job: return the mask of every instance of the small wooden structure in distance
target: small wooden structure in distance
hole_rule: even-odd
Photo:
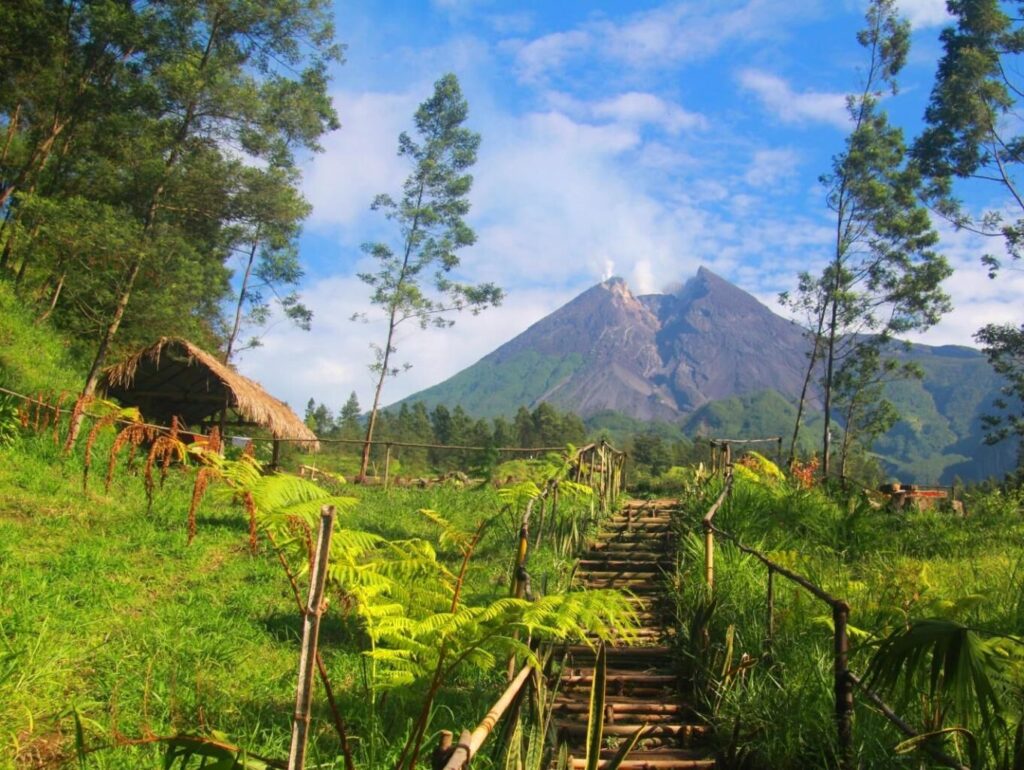
[[[125,405],[137,407],[146,420],[168,425],[174,415],[185,425],[217,424],[214,418],[225,409],[238,415],[230,425],[258,425],[269,430],[274,440],[273,464],[278,465],[281,440],[287,439],[310,451],[318,451],[320,446],[316,436],[286,404],[270,395],[256,382],[243,376],[207,352],[185,339],[173,337],[162,337],[156,342],[104,371],[99,386],[106,394]]]

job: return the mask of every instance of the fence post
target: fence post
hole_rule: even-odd
[[[288,770],[303,770],[309,730],[313,682],[313,671],[316,659],[320,620],[324,609],[323,602],[328,559],[335,512],[334,506],[322,506],[321,517],[315,557],[310,576],[310,588],[303,621],[303,637],[300,657],[296,701],[288,766]]]
[[[780,435],[777,440],[777,462],[778,466],[781,470],[783,466],[783,439]]]
[[[387,491],[389,484],[390,464],[391,458],[392,444],[387,442],[386,446],[386,450],[384,474],[384,490]]]
[[[512,598],[523,598],[526,586],[524,577],[525,565],[528,553],[528,539],[529,535],[528,526],[525,520],[520,526],[515,565],[512,578],[511,593]],[[511,683],[515,674],[516,655],[513,651],[509,657],[507,664],[507,680]],[[518,630],[513,636],[518,639]]]
[[[848,667],[848,641],[847,626],[850,607],[844,602],[837,602],[833,607],[835,662],[835,689],[838,763],[841,770],[854,770],[853,754],[852,718],[853,704],[853,690]]]
[[[766,622],[766,630],[765,650],[766,656],[770,661],[773,651],[774,629],[774,568],[768,566]]]
[[[709,588],[713,588],[714,580],[714,534],[712,526],[709,522],[704,522],[705,536],[705,577],[706,583]]]

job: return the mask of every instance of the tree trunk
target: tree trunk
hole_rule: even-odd
[[[824,320],[825,309],[824,305],[822,311],[819,315],[818,325],[813,340],[812,350],[809,357],[809,361],[798,403],[798,408],[793,431],[786,468],[791,468],[795,460],[796,454],[796,447],[801,426],[803,413],[805,407],[807,394],[819,353],[822,328]]]
[[[48,307],[36,320],[36,324],[42,324],[52,313],[56,306],[63,288],[66,276],[66,273],[62,273],[53,291]]]
[[[387,375],[396,323],[397,308],[392,307],[389,316],[389,326],[387,338],[381,363],[381,370],[375,390],[374,398],[368,422],[362,453],[360,469],[358,479],[360,483],[365,483],[372,443],[373,434],[379,409],[381,395],[384,382]]]
[[[250,279],[259,242],[259,227],[254,236],[236,306],[232,330],[227,340],[226,348],[223,361],[226,365],[230,363],[231,358],[240,328],[242,315],[247,292],[248,283]]]
[[[22,106],[20,102],[16,106],[14,112],[10,118],[8,129],[3,149],[0,153],[0,163],[6,162],[7,156],[19,123]]]
[[[95,393],[101,371],[106,361],[106,357],[112,342],[118,330],[129,302],[134,285],[141,268],[141,257],[137,257],[129,269],[126,279],[110,322],[104,332],[88,374],[81,394],[82,398],[91,398]],[[69,432],[64,451],[70,451],[80,431],[82,421],[84,417],[84,412],[79,410],[69,428]]]
[[[47,136],[38,144],[30,157],[23,166],[14,180],[7,187],[0,191],[0,208],[4,207],[16,190],[21,188],[30,175],[34,172],[42,169],[45,165],[56,140],[67,125],[66,121],[61,122],[59,114],[55,114]]]
[[[823,478],[827,480],[830,468],[831,434],[830,424],[831,420],[832,394],[832,387],[834,372],[836,327],[838,308],[838,297],[832,296],[832,308],[828,340],[826,373],[824,385],[824,417],[822,471]]]

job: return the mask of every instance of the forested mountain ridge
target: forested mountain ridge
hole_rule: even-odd
[[[445,381],[405,399],[404,403],[424,402],[428,408],[459,405],[470,415],[482,417],[512,416],[521,405],[531,408],[544,401],[574,411],[597,427],[621,414],[637,420],[673,423],[691,435],[790,435],[805,368],[808,342],[800,326],[776,314],[752,296],[703,267],[675,294],[634,295],[622,279],[614,278],[594,286],[468,368]],[[886,391],[902,418],[875,446],[889,471],[904,480],[924,483],[984,477],[1012,468],[1012,450],[984,445],[980,416],[990,411],[1000,382],[980,352],[969,347],[912,345],[897,355],[922,367],[923,379],[891,382]],[[811,414],[805,436],[812,440],[821,429],[817,393],[810,398]]]

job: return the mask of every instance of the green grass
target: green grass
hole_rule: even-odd
[[[80,389],[84,378],[78,371],[77,363],[61,339],[48,324],[36,325],[33,317],[27,312],[21,299],[17,297],[9,283],[0,280],[0,385],[28,395],[39,393],[55,394],[65,391],[72,393]]]
[[[98,444],[88,493],[81,493],[81,459],[64,460],[48,437],[25,437],[14,449],[0,450],[0,640],[0,767],[40,767],[74,757],[74,709],[84,724],[89,768],[161,768],[161,749],[151,746],[100,748],[149,735],[218,731],[251,751],[277,757],[286,755],[293,707],[300,619],[284,572],[264,544],[256,555],[249,554],[245,515],[209,492],[199,512],[197,538],[187,545],[186,513],[192,487],[192,472],[173,471],[148,513],[140,476],[119,472],[109,495],[102,490],[103,440]],[[392,537],[423,537],[437,543],[437,529],[415,511],[434,508],[464,530],[500,511],[501,504],[494,489],[465,490],[444,486],[424,489],[345,488],[361,501],[340,523]],[[359,627],[343,614],[344,597],[334,595],[321,632],[322,650],[352,734],[357,760],[364,757],[369,736]],[[466,601],[483,602],[507,595],[517,528],[511,517],[501,514],[486,531],[467,577]],[[502,672],[465,669],[441,692],[431,729],[471,727],[487,709],[502,681]],[[403,735],[419,701],[416,691],[391,693],[381,707],[382,739],[393,744]],[[317,698],[310,766],[336,766],[339,746],[321,698]],[[562,583],[570,565],[542,549],[529,560],[535,588]],[[449,567],[459,560],[453,549],[438,548]]]

